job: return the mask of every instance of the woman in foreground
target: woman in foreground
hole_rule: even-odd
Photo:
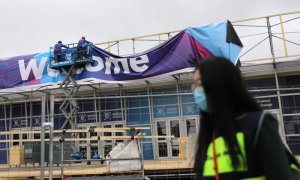
[[[222,58],[211,58],[200,62],[196,67],[194,74],[194,83],[193,88],[195,101],[200,111],[200,130],[194,168],[198,179],[235,180],[239,179],[252,180],[292,180],[293,176],[291,166],[296,167],[298,164],[294,157],[289,153],[283,144],[277,130],[278,128],[277,120],[271,115],[263,111],[255,101],[248,93],[243,85],[243,81],[239,71],[228,59]]]

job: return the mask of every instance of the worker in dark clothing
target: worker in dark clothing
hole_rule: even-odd
[[[63,46],[64,48],[68,48],[66,45],[62,44],[62,41],[58,41],[58,42],[59,43],[55,44],[54,49],[54,56],[55,62],[60,62],[61,58],[61,54]]]
[[[85,36],[81,36],[83,37],[78,41],[77,48],[77,59],[81,59],[85,56],[84,55],[88,54],[87,51],[87,47],[90,42],[85,39]]]

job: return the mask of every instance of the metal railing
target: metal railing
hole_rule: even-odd
[[[300,60],[300,54],[299,50],[300,44],[300,11],[294,11],[296,12],[291,12],[271,15],[248,19],[233,21],[232,23],[242,42],[244,47],[240,55],[240,61],[242,66],[247,66],[255,64],[255,65],[260,64],[273,63],[273,58],[277,62],[295,61]],[[182,30],[173,31],[134,37],[104,42],[96,43],[94,45],[118,55],[126,55],[139,53],[156,46],[172,37]],[[272,56],[271,49],[274,48],[274,57]],[[272,40],[274,44],[270,45],[270,37]]]

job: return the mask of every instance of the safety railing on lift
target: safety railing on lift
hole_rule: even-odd
[[[77,47],[77,43],[72,43],[70,44],[66,44],[61,48],[60,52],[55,52],[55,51],[54,47],[50,47],[49,55],[50,63],[49,67],[53,69],[59,69],[62,67],[68,67],[76,64],[77,65],[84,64],[89,62],[93,62],[92,56],[93,52],[93,44],[89,42],[85,48],[78,49]]]

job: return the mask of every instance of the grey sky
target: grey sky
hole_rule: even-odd
[[[217,22],[224,19],[235,20],[300,10],[300,0],[190,0],[0,0],[0,58],[16,56],[48,51],[49,47],[61,40],[65,43],[77,42],[82,35],[85,35],[87,39],[95,43],[129,37],[156,33],[181,29],[190,26],[200,25],[211,22]]]

